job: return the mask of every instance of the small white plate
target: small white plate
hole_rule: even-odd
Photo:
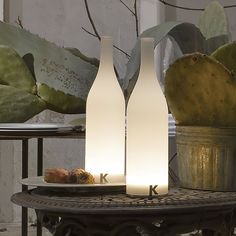
[[[36,131],[41,130],[53,130],[51,131],[58,130],[70,130],[74,128],[74,126],[70,125],[63,124],[49,123],[35,123],[31,124],[25,123],[0,123],[0,129],[4,130],[8,130],[8,131],[12,130],[16,131],[17,130],[21,131],[24,130],[32,130]]]
[[[20,181],[21,184],[34,187],[38,187],[53,188],[79,188],[84,187],[88,188],[101,187],[110,187],[121,186],[125,186],[125,183],[115,183],[97,184],[70,184],[52,183],[48,183],[44,181],[44,177],[42,176],[36,176],[38,177],[33,177],[25,178]]]

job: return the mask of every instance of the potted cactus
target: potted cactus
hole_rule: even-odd
[[[170,65],[165,76],[165,93],[170,110],[175,119],[177,126],[176,136],[177,141],[178,165],[178,171],[181,186],[191,188],[198,189],[222,191],[236,191],[236,185],[235,167],[236,153],[236,99],[235,92],[236,84],[235,80],[236,64],[236,42],[229,42],[221,46],[212,51],[212,46],[208,44],[204,53],[191,53],[180,58]],[[208,8],[200,19],[201,31],[208,39],[208,43],[212,43],[211,34],[212,30],[206,30],[208,25],[214,27],[210,19],[204,21],[204,17],[207,17],[206,11],[215,11],[218,7],[218,15],[221,15],[221,22],[217,24],[222,26],[223,19],[225,19],[225,31],[228,27],[226,18],[217,2],[213,2],[214,7],[208,6]],[[226,37],[226,31],[222,35],[217,37],[222,39]]]
[[[236,61],[236,43],[231,43],[228,22],[223,7],[216,1],[212,1],[206,8],[200,18],[198,28],[191,25],[177,25],[168,31],[167,35],[171,37],[178,45],[184,56],[178,59],[170,65],[166,73],[164,90],[170,111],[174,117],[177,125],[177,147],[179,174],[180,183],[182,187],[197,189],[227,191],[236,190],[236,181],[234,175],[236,170],[234,165],[236,149],[236,115],[235,76],[234,76]],[[138,68],[139,55],[137,47],[132,53],[131,58],[128,64],[125,81],[127,96],[135,83],[136,74],[134,70]],[[160,25],[156,28],[150,29],[143,33],[144,36],[150,36],[156,38],[156,44],[160,43],[158,33],[163,25]],[[181,31],[185,27],[183,36]]]
[[[169,108],[176,121],[177,127],[176,131],[178,162],[178,171],[181,186],[196,189],[223,191],[236,191],[236,185],[235,166],[236,154],[236,98],[235,94],[236,84],[235,78],[236,66],[236,42],[229,42],[212,50],[212,39],[208,37],[211,35],[211,31],[207,31],[203,25],[211,25],[214,29],[214,23],[210,24],[211,20],[205,20],[208,24],[204,24],[204,12],[200,22],[203,33],[208,40],[208,44],[203,53],[197,52],[185,55],[177,60],[169,66],[165,76],[165,93]],[[229,28],[226,22],[226,17],[221,10],[221,20],[225,19],[225,29]],[[220,6],[216,1],[211,3],[215,5],[215,11],[217,7],[220,15]],[[225,33],[215,38],[225,39],[227,34]],[[209,6],[208,11],[214,9]],[[222,26],[222,22],[217,24]]]
[[[176,121],[177,127],[177,145],[179,176],[181,186],[196,189],[227,191],[236,191],[236,167],[235,163],[236,159],[236,98],[235,94],[236,84],[234,72],[236,68],[236,42],[224,45],[218,49],[209,56],[199,53],[193,53],[182,57],[178,59],[172,64],[168,68],[165,79],[165,93],[169,107]]]

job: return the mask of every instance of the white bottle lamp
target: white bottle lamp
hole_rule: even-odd
[[[115,74],[113,64],[113,53],[112,37],[102,37],[101,42],[101,53],[99,69],[95,80],[88,95],[86,106],[86,146],[85,169],[93,174],[97,183],[111,183],[124,182],[125,145],[125,100],[121,89]]]
[[[140,72],[136,84],[128,102],[127,111],[127,137],[126,174],[127,194],[134,195],[139,195],[150,196],[166,194],[168,193],[168,110],[166,101],[156,76],[154,61],[154,43],[152,38],[141,38],[141,57]]]

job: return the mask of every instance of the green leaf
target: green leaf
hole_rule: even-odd
[[[229,38],[228,35],[219,35],[221,36],[217,36],[206,40],[205,47],[205,54],[209,55],[219,48],[220,47],[225,44],[229,42]]]
[[[37,86],[38,96],[46,102],[48,109],[50,109],[57,112],[69,114],[74,114],[85,113],[86,104],[85,100],[82,99],[78,97],[72,95],[66,94],[64,92],[51,88],[45,84],[37,84]]]
[[[145,37],[150,37],[154,38],[154,42],[155,48],[160,41],[168,35],[172,36],[178,44],[180,48],[183,53],[188,53],[196,50],[202,52],[204,49],[204,44],[205,40],[203,36],[199,30],[195,25],[189,23],[173,22],[167,22],[153,27],[148,29],[141,34],[132,51],[130,60],[128,61],[126,75],[125,75],[123,87],[125,90],[126,97],[129,97],[138,75],[138,73],[140,62],[140,38]]]
[[[24,122],[45,109],[46,109],[46,105],[44,101],[42,100],[37,96],[27,92],[24,90],[17,88],[5,85],[0,85],[0,122],[8,123],[9,122]]]
[[[83,60],[95,66],[95,67],[99,67],[99,60],[96,58],[92,58],[88,57],[83,54],[82,54],[80,50],[76,48],[66,47],[68,48],[64,48],[73,54],[74,55],[81,58]]]
[[[234,127],[236,124],[235,114],[236,110],[236,97],[235,95],[236,81],[233,77],[228,69],[221,63],[211,57],[204,54],[196,53],[192,53],[184,56],[175,61],[167,70],[165,80],[165,96],[170,110],[175,119],[177,125],[183,125],[201,126],[224,127]]]
[[[214,38],[215,37],[225,35],[228,37],[229,33],[229,29],[228,22],[224,9],[218,1],[211,1],[206,7],[204,11],[202,13],[199,19],[198,26],[200,30],[206,39]]]
[[[28,69],[26,65],[22,59],[16,52],[15,50],[7,46],[1,45],[0,46],[0,84],[12,86],[23,90],[31,93],[35,93],[36,91],[35,90],[36,86],[35,81],[32,75]]]
[[[65,49],[57,46],[23,29],[1,22],[0,23],[0,44],[8,45],[13,48],[22,56],[28,53],[32,54],[34,58],[34,69],[37,82],[42,84],[46,84],[50,87],[68,94],[76,96],[82,99],[86,99],[87,95],[97,73],[97,67],[85,61],[79,57],[74,55]]]
[[[183,54],[185,54],[195,52],[204,52],[205,48],[205,39],[201,32],[200,31],[194,24],[186,23],[182,23],[173,28],[168,34],[168,35],[172,36],[177,43],[181,50]]]
[[[28,54],[25,54],[22,58],[27,66],[32,75],[36,82],[36,78],[34,70],[34,58],[32,54],[30,53],[26,53]]]
[[[231,71],[235,78],[236,76],[236,42],[232,42],[234,43],[229,43],[222,46],[215,51],[213,52],[211,56],[215,59],[221,63],[230,71]]]
[[[46,104],[36,94],[36,85],[35,80],[25,63],[23,59],[17,54],[15,50],[7,46],[0,45],[0,122],[23,122],[27,120],[40,112],[46,108]]]

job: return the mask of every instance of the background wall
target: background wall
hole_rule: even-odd
[[[24,28],[62,46],[79,48],[85,55],[93,57],[99,57],[99,41],[94,37],[86,33],[82,28],[92,31],[91,25],[86,14],[84,0],[79,0],[5,0],[5,6],[6,12],[5,19],[15,25],[19,16],[21,20]],[[100,35],[111,35],[116,45],[129,53],[133,47],[136,41],[135,28],[135,19],[128,9],[117,0],[88,0],[92,16]],[[20,185],[18,182],[21,177],[21,141],[0,141],[0,222],[8,222],[20,220],[20,208],[12,205],[9,200],[11,195],[15,192],[20,191]],[[44,143],[44,168],[53,167],[66,167],[70,168],[78,166],[84,166],[84,140],[68,139],[46,139]],[[162,22],[170,20],[175,20],[196,23],[200,13],[199,11],[188,11],[165,6],[156,0],[138,0],[139,12],[139,22],[141,31],[147,28]],[[64,115],[49,111],[45,111],[28,122],[52,122],[67,123],[76,117],[76,115]],[[195,8],[204,8],[205,4],[211,0],[172,0],[171,3],[183,6]],[[114,49],[114,60],[122,78],[124,75],[127,60],[126,56]],[[36,140],[30,140],[30,176],[36,176]],[[230,27],[232,34],[232,38],[236,39],[236,23],[235,8],[231,8],[226,10],[230,23]],[[236,0],[221,0],[220,3],[227,5],[234,4]],[[123,0],[133,10],[134,0]],[[29,217],[34,218],[33,213]]]

